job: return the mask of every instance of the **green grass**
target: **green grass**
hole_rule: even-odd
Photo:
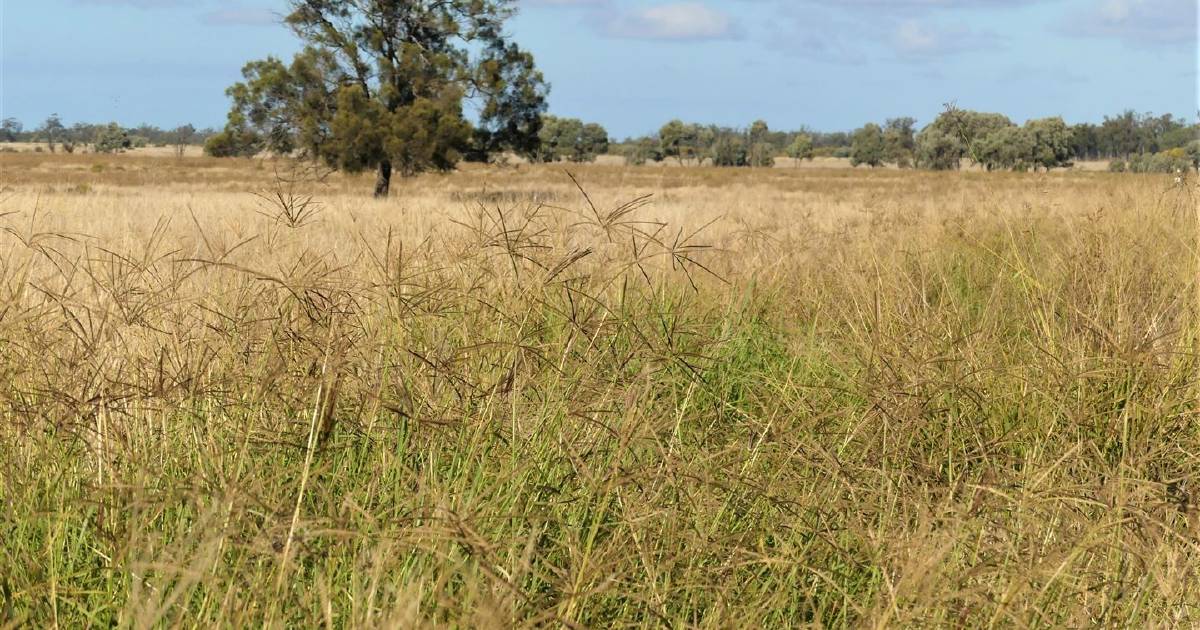
[[[169,239],[145,245],[165,256],[84,259],[55,292],[20,299],[0,324],[0,418],[0,601],[6,625],[364,626],[783,627],[803,626],[1185,626],[1197,623],[1197,436],[1190,300],[1194,272],[1182,222],[1029,210],[1017,217],[975,214],[956,227],[873,225],[852,239],[831,238],[772,273],[722,282],[694,264],[662,265],[672,248],[627,226],[569,227],[536,213],[514,212],[503,219],[529,228],[517,236],[496,226],[462,231],[457,255],[437,243],[403,257],[389,247],[383,265],[344,266],[300,247],[284,254],[277,282],[249,272],[266,255],[252,244],[224,266],[167,256]],[[687,252],[719,274],[736,267],[736,254]],[[595,251],[555,275],[548,271],[584,244]],[[24,249],[9,261],[42,264],[49,255]],[[6,270],[5,286],[22,288],[22,276]]]

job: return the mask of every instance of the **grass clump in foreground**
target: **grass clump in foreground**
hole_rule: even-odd
[[[24,208],[6,218],[0,273],[0,623],[11,625],[568,626],[1176,626],[1197,624],[1197,451],[1191,221],[1156,204],[1158,181],[1104,179],[1108,188],[1068,205],[1011,204],[983,197],[927,215],[898,206],[825,226],[799,213],[790,229],[686,232],[651,220],[639,202],[612,211],[482,207],[422,234],[373,230],[326,213],[292,226],[257,215],[236,230],[165,220],[135,238],[94,237],[40,227],[45,217]],[[343,243],[335,252],[317,246],[324,233]]]

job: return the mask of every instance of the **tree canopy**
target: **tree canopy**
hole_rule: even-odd
[[[598,124],[585,122],[574,118],[560,118],[553,116],[544,116],[539,136],[540,146],[535,148],[539,161],[551,162],[565,160],[578,163],[595,161],[596,157],[607,152],[609,148],[609,138],[606,130]]]
[[[209,140],[208,151],[215,155],[251,155],[263,150],[284,154],[297,153],[349,172],[376,169],[375,196],[387,196],[393,169],[404,175],[452,168],[466,151],[486,154],[505,149],[532,156],[536,151],[548,89],[530,54],[504,36],[503,25],[514,12],[512,0],[292,0],[285,22],[307,46],[288,65],[275,57],[248,63],[243,70],[244,79],[227,90],[233,102],[225,130]],[[479,126],[475,129],[463,116],[468,101],[479,109]]]
[[[882,166],[885,160],[885,139],[883,129],[875,123],[869,123],[854,133],[852,140],[851,153],[850,159],[853,166],[864,164],[873,167]]]

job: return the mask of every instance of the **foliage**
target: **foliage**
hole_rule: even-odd
[[[664,158],[659,141],[653,138],[647,137],[642,137],[630,143],[626,143],[625,148],[625,156],[628,164],[639,166],[651,161],[656,162],[661,162]]]
[[[1015,126],[1010,126],[993,130],[980,140],[976,152],[980,164],[989,171],[1000,169],[1023,171],[1028,170],[1034,163],[1035,146],[1034,139],[1027,129]]]
[[[887,119],[884,128],[884,154],[883,158],[885,162],[896,164],[899,168],[907,168],[912,167],[916,149],[915,130],[916,119],[909,117]]]
[[[1048,170],[1054,168],[1071,166],[1073,154],[1073,142],[1071,130],[1060,117],[1055,117],[1028,121],[1023,129],[1028,136],[1032,146],[1029,161],[1035,168],[1039,167]]]
[[[775,150],[773,145],[767,142],[759,142],[750,145],[748,159],[748,165],[757,168],[768,168],[774,166],[775,162]]]
[[[886,147],[883,129],[878,125],[873,123],[869,123],[854,133],[852,141],[850,158],[852,166],[858,166],[864,164],[874,167],[882,166],[886,158]]]
[[[55,152],[57,147],[56,144],[61,139],[65,129],[60,117],[57,113],[50,115],[38,130],[38,136],[46,143],[47,147],[51,153]]]
[[[74,123],[68,127],[56,114],[50,118],[58,122],[49,122],[49,128],[44,124],[34,129],[26,129],[17,119],[9,118],[0,124],[0,141],[25,142],[45,142],[52,132],[56,145],[63,142],[76,146],[90,144],[96,136],[107,128],[109,123],[100,124],[81,122]],[[165,130],[151,124],[141,124],[135,127],[125,129],[131,136],[144,139],[146,145],[165,146],[174,143],[176,136],[176,129]],[[196,129],[192,127],[195,132],[191,142],[202,142],[215,132],[210,129]]]
[[[546,109],[548,88],[541,72],[537,70],[532,54],[522,50],[514,43],[496,40],[490,43],[485,55],[476,68],[475,87],[485,95],[476,132],[476,143],[486,157],[507,150],[529,160],[538,156],[540,131]],[[601,154],[600,141],[593,128],[584,132],[592,134],[591,139],[597,145],[593,148]],[[606,133],[602,144],[607,144]]]
[[[1137,154],[1128,159],[1127,170],[1133,173],[1176,173],[1194,168],[1195,158],[1189,154],[1187,150],[1182,148],[1175,148],[1167,151],[1151,154]]]
[[[740,167],[749,165],[749,151],[745,139],[741,134],[731,133],[723,133],[718,136],[711,150],[711,156],[714,166],[723,167]]]
[[[770,142],[770,130],[767,122],[762,120],[756,120],[751,125],[747,132],[747,140],[751,146]]]
[[[540,133],[540,146],[537,157],[544,162],[551,162],[563,160],[579,163],[593,161],[600,155],[607,153],[609,149],[609,141],[607,133],[599,124],[587,123],[575,118],[561,118],[553,116],[544,116]]]
[[[243,70],[244,80],[228,89],[233,104],[224,136],[216,147],[239,155],[257,144],[278,155],[296,152],[350,173],[376,169],[376,197],[388,195],[393,168],[405,177],[427,170],[450,170],[465,152],[484,157],[505,149],[528,155],[535,153],[547,88],[531,57],[504,36],[504,23],[513,11],[507,0],[381,0],[367,4],[346,0],[293,0],[286,22],[307,45],[288,66],[274,58],[249,63]],[[480,128],[475,131],[462,115],[467,100],[480,104]]]
[[[113,122],[98,131],[94,139],[94,150],[98,153],[119,153],[133,147],[133,144],[128,132],[117,123]]]
[[[594,161],[596,157],[607,154],[610,146],[609,137],[605,128],[596,123],[587,123],[583,127],[579,145],[575,153],[575,161]]]
[[[807,134],[801,133],[796,135],[791,144],[787,147],[786,152],[787,156],[795,160],[807,159],[811,161],[814,157],[814,146],[812,137]]]
[[[965,149],[958,137],[953,134],[942,126],[930,125],[921,131],[916,140],[917,144],[917,165],[922,168],[938,171],[953,170],[960,168],[961,162],[965,154]]]
[[[667,158],[674,157],[682,164],[684,160],[696,159],[700,154],[700,129],[698,125],[684,123],[677,119],[668,122],[659,130],[659,137],[661,153]]]
[[[9,117],[0,122],[0,141],[12,143],[17,141],[23,131],[23,125],[15,118]]]
[[[211,156],[220,158],[243,157],[254,157],[264,150],[264,142],[262,136],[249,129],[245,124],[235,124],[242,119],[231,114],[230,123],[221,131],[213,134],[205,141],[204,148],[205,153]]]
[[[986,138],[995,131],[1014,126],[1008,118],[1000,114],[961,110],[950,103],[942,114],[923,130],[917,140],[918,148],[918,162],[926,168],[937,170],[958,169],[963,158],[969,157],[976,163],[984,163],[981,153]]]
[[[751,125],[746,134],[746,140],[749,147],[747,161],[749,166],[757,168],[773,167],[776,148],[771,141],[772,135],[767,123],[762,120],[757,120]]]
[[[187,147],[194,142],[196,135],[196,128],[190,124],[185,124],[176,128],[173,133],[174,138],[172,143],[175,148],[176,157],[181,158],[183,157]]]

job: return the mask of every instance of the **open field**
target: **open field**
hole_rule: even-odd
[[[394,182],[391,200],[372,200],[368,176],[285,183],[287,164],[188,157],[0,154],[0,626],[655,627],[948,627],[1025,626],[1184,627],[1200,625],[1200,455],[1195,191],[1165,177],[1083,172],[1036,174],[777,169],[572,167],[585,196],[558,166],[473,168]]]

